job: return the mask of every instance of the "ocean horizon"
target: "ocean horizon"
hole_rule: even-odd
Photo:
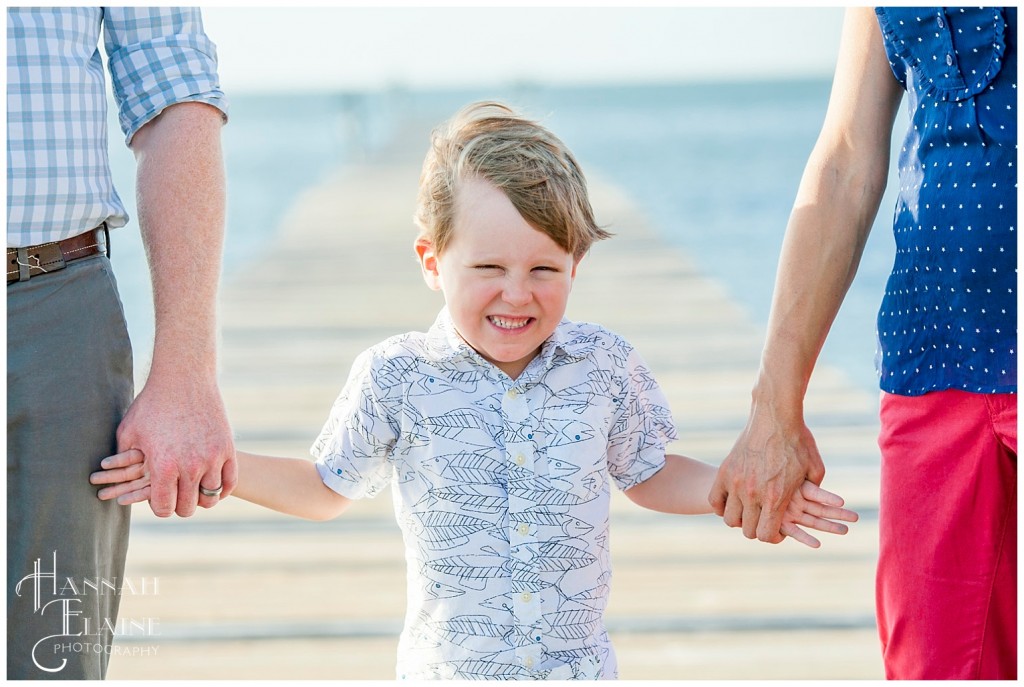
[[[423,129],[422,150],[426,151],[430,128],[471,100],[500,99],[543,121],[574,151],[585,173],[623,188],[661,237],[693,257],[704,274],[720,281],[758,327],[766,326],[779,250],[800,177],[823,120],[831,83],[828,79],[726,83],[554,87],[525,83],[487,89],[337,93],[230,94],[230,120],[223,133],[228,195],[224,279],[272,246],[273,239],[298,195],[344,167],[370,159],[411,126]],[[891,179],[855,280],[822,353],[821,361],[842,369],[861,389],[878,391],[874,368],[876,312],[893,259],[894,247],[890,226],[896,184]],[[111,114],[111,163],[116,186],[132,217],[128,226],[112,233],[112,257],[136,353],[136,377],[140,384],[148,367],[153,335],[151,293],[135,216],[134,161]],[[672,294],[666,294],[666,317],[671,317]]]

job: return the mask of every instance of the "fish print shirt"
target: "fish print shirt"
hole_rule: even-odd
[[[617,677],[616,661],[603,622],[611,578],[609,538],[610,482],[625,490],[648,479],[663,467],[666,444],[677,437],[666,399],[643,360],[628,342],[598,325],[563,320],[522,374],[513,380],[474,351],[457,333],[444,309],[430,330],[395,336],[361,353],[312,450],[325,485],[351,499],[371,497],[390,485],[408,560],[407,615],[399,646],[397,676],[401,679],[592,679]]]

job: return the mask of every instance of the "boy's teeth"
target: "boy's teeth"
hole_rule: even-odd
[[[508,329],[513,329],[522,327],[528,322],[529,318],[508,319],[492,316],[490,319],[492,323],[501,328]]]

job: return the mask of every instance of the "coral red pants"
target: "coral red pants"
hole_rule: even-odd
[[[893,679],[1015,679],[1017,675],[1016,552],[1017,530],[1017,427],[1016,394],[986,395],[944,390],[915,397],[883,394],[881,405],[881,452],[880,549],[876,583],[877,616],[887,678]]]

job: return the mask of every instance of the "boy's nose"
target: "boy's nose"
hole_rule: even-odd
[[[510,305],[519,306],[528,304],[532,298],[532,295],[528,285],[522,280],[511,278],[506,280],[502,295],[503,300]]]

